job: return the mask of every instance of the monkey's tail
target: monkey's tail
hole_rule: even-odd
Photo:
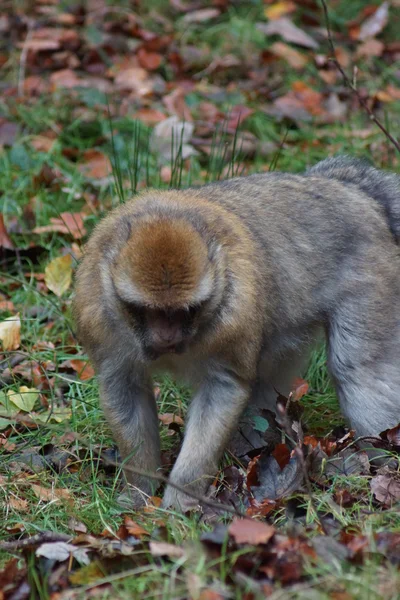
[[[349,183],[357,186],[365,193],[373,198],[383,206],[385,210],[391,231],[397,243],[400,243],[400,175],[380,170],[374,167],[366,160],[351,157],[347,155],[325,159],[306,171],[306,175],[315,175],[338,180],[345,183]]]

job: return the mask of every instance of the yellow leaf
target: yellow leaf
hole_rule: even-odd
[[[29,388],[26,386],[21,386],[18,393],[9,389],[7,392],[7,397],[9,401],[19,409],[25,412],[29,412],[32,411],[36,402],[39,397],[39,391],[34,388]]]
[[[296,9],[294,2],[287,0],[282,0],[271,5],[265,8],[264,11],[265,16],[270,20],[275,20],[280,18],[283,16],[292,12]]]
[[[0,339],[4,350],[15,350],[19,348],[21,339],[20,336],[21,321],[20,320],[19,314],[9,317],[0,323]]]
[[[59,297],[70,287],[72,279],[72,258],[70,254],[52,260],[45,269],[45,282],[49,290],[50,290]]]

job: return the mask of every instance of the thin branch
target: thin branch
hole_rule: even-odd
[[[33,22],[30,18],[27,21],[27,33],[24,41],[23,46],[20,57],[19,69],[18,78],[18,96],[21,97],[24,95],[24,85],[25,81],[26,65],[27,57],[29,49],[29,43],[31,39],[33,31]]]
[[[125,472],[129,472],[141,476],[163,483],[189,496],[198,501],[199,505],[205,505],[219,510],[228,512],[233,515],[246,519],[252,520],[252,518],[246,515],[246,514],[232,506],[215,501],[203,495],[194,493],[189,489],[173,482],[167,477],[158,473],[152,472],[129,465],[123,464],[117,461],[111,459],[103,453],[92,448],[90,444],[78,434],[70,432],[75,439],[90,449],[107,465],[117,468],[122,468]]]
[[[340,73],[346,86],[349,87],[357,98],[360,104],[368,114],[371,121],[373,121],[380,129],[386,137],[393,145],[400,154],[400,142],[393,137],[385,126],[381,122],[370,107],[365,99],[360,94],[356,86],[347,75],[340,63],[336,57],[335,48],[332,36],[328,11],[325,0],[321,0],[325,18],[325,22],[329,45],[332,54],[331,59]]]

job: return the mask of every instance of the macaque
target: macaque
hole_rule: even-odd
[[[154,374],[164,370],[190,384],[194,393],[189,409],[183,444],[169,480],[197,494],[204,494],[215,476],[220,458],[248,404],[274,409],[278,390],[286,394],[294,376],[299,375],[318,331],[325,332],[328,348],[329,365],[343,413],[358,436],[376,435],[400,422],[400,262],[397,242],[400,235],[400,176],[378,170],[355,158],[339,157],[323,161],[301,175],[282,173],[263,173],[181,190],[147,190],[115,209],[101,221],[90,238],[77,275],[74,309],[79,337],[97,371],[105,414],[126,464],[153,472],[160,467],[159,428],[152,379]],[[139,506],[153,490],[151,479],[125,471],[133,504]],[[167,485],[163,506],[186,510],[198,502],[189,495]]]

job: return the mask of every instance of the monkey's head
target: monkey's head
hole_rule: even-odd
[[[131,325],[139,335],[146,356],[154,359],[165,353],[182,353],[197,335],[205,318],[209,319],[220,300],[221,288],[221,277],[215,259],[216,252],[211,250],[212,244],[206,242],[188,221],[158,217],[148,221],[140,221],[134,224],[129,238],[114,264],[112,275],[114,287],[122,309]]]

